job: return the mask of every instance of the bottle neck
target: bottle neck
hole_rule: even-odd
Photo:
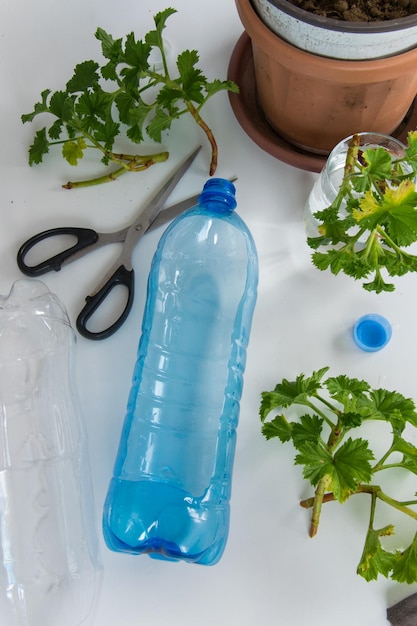
[[[214,211],[225,214],[229,214],[236,208],[235,187],[229,180],[220,178],[212,178],[207,181],[199,198],[199,203],[204,206]]]

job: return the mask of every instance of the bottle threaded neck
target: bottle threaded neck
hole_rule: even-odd
[[[199,198],[200,203],[220,211],[229,212],[233,211],[236,207],[237,204],[235,195],[236,191],[235,187],[231,181],[221,178],[210,178],[205,184]]]

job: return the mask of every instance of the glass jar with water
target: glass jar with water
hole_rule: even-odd
[[[323,210],[330,206],[336,197],[343,179],[346,159],[352,136],[349,136],[337,144],[330,154],[324,167],[314,185],[306,204],[304,214],[304,220],[306,231],[308,237],[316,237],[320,234],[318,230],[319,220],[315,217],[315,213]],[[378,133],[364,132],[358,134],[360,141],[360,149],[363,151],[370,148],[382,147],[394,157],[400,158],[404,156],[405,146],[401,141],[388,135]],[[412,170],[407,168],[407,164],[403,164],[404,171],[408,172]],[[341,208],[343,212],[343,203]]]

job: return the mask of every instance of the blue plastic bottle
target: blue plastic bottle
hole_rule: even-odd
[[[234,211],[236,205],[234,185],[225,179],[209,179],[200,196],[199,205],[180,216],[167,228],[160,241],[152,263],[141,336],[124,426],[111,482],[104,507],[103,526],[105,540],[111,550],[136,554],[148,553],[152,557],[213,565],[222,557],[228,535],[232,469],[247,347],[256,297],[258,277],[257,253],[252,237],[243,221]]]

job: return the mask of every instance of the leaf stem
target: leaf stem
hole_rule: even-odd
[[[156,163],[166,161],[169,155],[169,152],[163,152],[158,154],[146,157],[130,157],[131,164],[123,164],[123,166],[105,175],[83,181],[69,181],[61,187],[65,189],[83,188],[84,187],[93,186],[109,182],[113,182],[126,172],[139,172],[144,171]],[[127,155],[121,155],[125,157]]]
[[[318,416],[322,418],[332,431],[335,426],[333,422],[328,417],[318,406],[309,400],[305,400],[298,403],[307,407],[313,410]],[[336,407],[326,400],[327,399],[322,398],[318,395],[314,396],[334,413],[338,413]]]
[[[313,509],[310,524],[309,536],[312,538],[317,534],[322,506],[327,486],[328,486],[328,478],[329,477],[325,476],[319,480],[315,493],[313,500]]]
[[[186,101],[186,105],[188,110],[197,123],[202,129],[205,133],[211,146],[212,153],[209,172],[211,177],[214,174],[217,168],[218,156],[218,147],[212,131],[200,115],[198,111],[190,101]]]
[[[382,501],[412,518],[417,520],[417,512],[409,508],[409,505],[417,504],[417,501],[406,501],[402,502],[390,497],[382,490],[380,486],[372,485],[359,484],[356,489],[351,494],[351,496],[362,493],[366,493],[372,495],[372,506],[375,506],[374,502],[378,499]],[[322,503],[336,501],[333,492],[324,493],[322,481],[325,483],[324,477],[319,483],[314,496],[300,501],[300,505],[304,508],[313,508],[310,532],[311,538],[317,533],[318,523],[317,513],[320,515]],[[312,535],[312,529],[316,531]]]
[[[359,484],[355,493],[364,493],[375,494],[375,496],[387,504],[416,520],[417,520],[417,512],[412,510],[407,506],[395,499],[387,495],[379,486]]]
[[[402,249],[397,245],[395,243],[383,228],[378,224],[375,230],[376,230],[379,236],[383,239],[385,243],[389,246],[400,256],[404,256],[410,258],[415,258],[415,256],[408,253]]]

